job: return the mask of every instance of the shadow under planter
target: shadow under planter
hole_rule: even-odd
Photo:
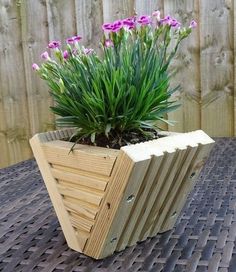
[[[30,141],[33,151],[61,226],[69,247],[96,259],[100,259],[110,255],[115,251],[121,251],[127,246],[133,245],[157,234],[172,229],[181,210],[210,151],[214,142],[207,134],[200,130],[192,132],[179,134],[173,133],[167,133],[165,137],[142,143],[123,147],[119,150],[76,144],[72,152],[69,152],[74,143],[63,141],[70,137],[74,131],[73,129],[65,129],[56,131],[37,134]]]

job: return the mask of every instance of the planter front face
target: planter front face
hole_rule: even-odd
[[[38,134],[33,137],[30,142],[36,159],[43,177],[52,202],[68,244],[73,249],[97,259],[103,258],[145,239],[154,236],[159,232],[163,232],[173,227],[198,174],[213,145],[214,141],[202,131],[172,135],[148,142],[124,147],[120,150],[116,150],[82,145],[75,145],[73,152],[69,152],[73,144],[62,140],[71,136],[74,130],[63,130]]]

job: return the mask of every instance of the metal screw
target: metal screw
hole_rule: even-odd
[[[134,195],[130,195],[130,197],[129,195],[126,201],[128,202],[128,203],[133,201],[135,197]]]
[[[115,237],[113,238],[112,238],[110,242],[112,243],[116,241],[118,239]]]

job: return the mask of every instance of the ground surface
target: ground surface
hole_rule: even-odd
[[[217,144],[214,148],[199,178],[194,190],[191,194],[177,223],[173,230],[146,241],[100,261],[95,261],[68,248],[62,232],[52,207],[36,163],[32,160],[21,163],[12,167],[0,170],[0,271],[11,272],[25,271],[62,272],[76,271],[81,272],[104,272],[121,271],[134,272],[138,271],[143,272],[149,271],[178,272],[208,271],[213,272],[236,272],[236,153],[236,139],[229,139],[223,138],[217,140]]]

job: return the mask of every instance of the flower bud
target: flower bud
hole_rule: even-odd
[[[193,20],[190,22],[189,28],[196,28],[197,26],[197,22]]]
[[[63,55],[64,59],[68,59],[69,58],[69,54],[67,50],[66,49],[63,53]]]
[[[49,60],[50,59],[49,55],[47,51],[46,51],[42,53],[41,56],[42,59]]]
[[[40,67],[35,63],[33,63],[32,68],[35,72],[36,71],[40,70]]]

